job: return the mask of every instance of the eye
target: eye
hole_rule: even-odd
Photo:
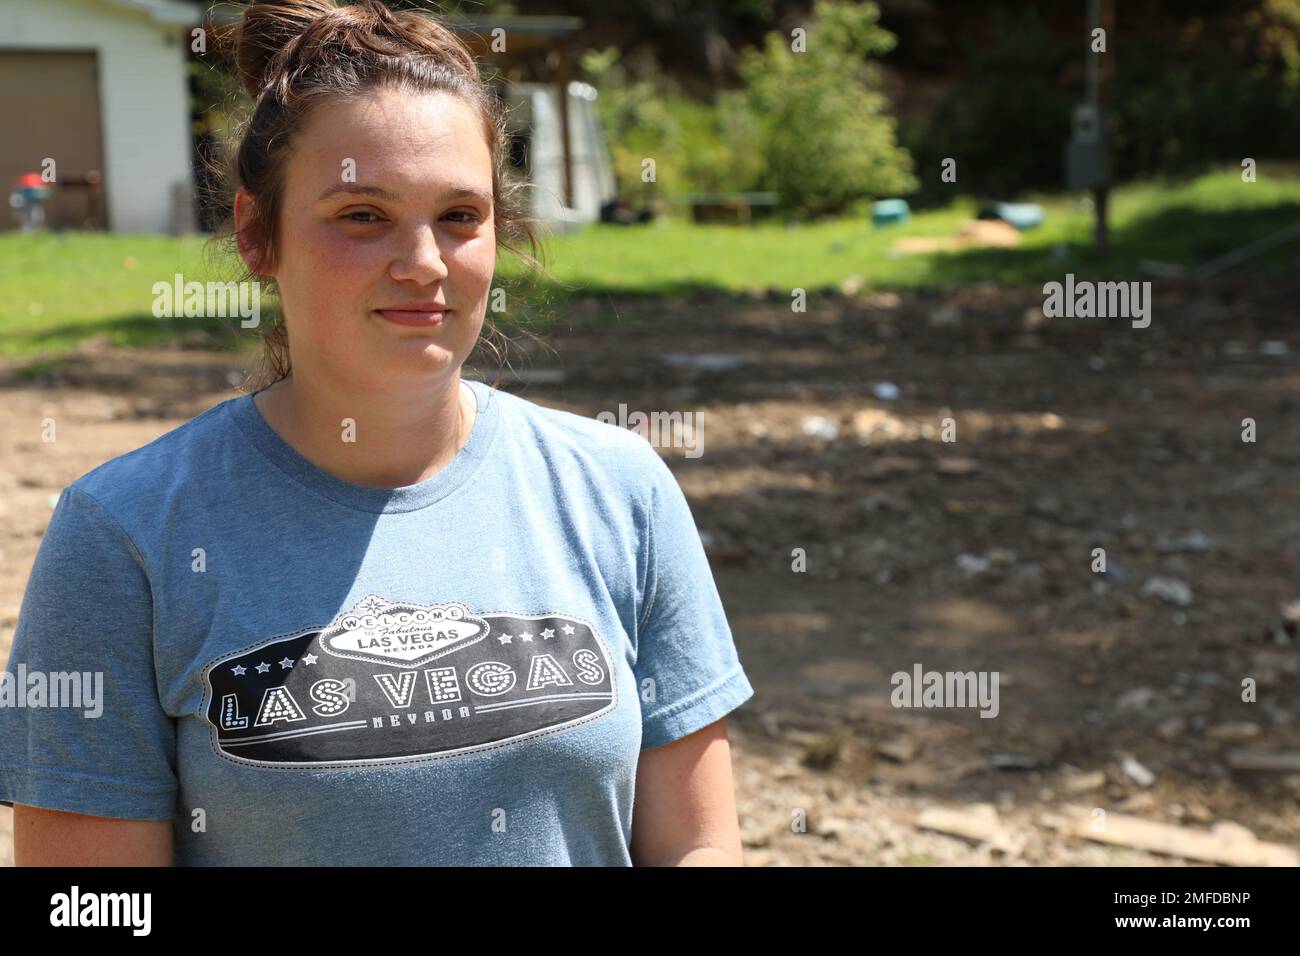
[[[379,221],[378,215],[370,211],[355,211],[346,214],[340,217],[342,221],[346,221],[361,224],[372,224]],[[369,220],[359,220],[352,217],[356,216],[371,216],[375,218]]]
[[[447,214],[450,216],[463,216],[467,218],[460,220],[455,220],[458,224],[465,225],[476,223],[480,221],[478,214],[471,210],[460,210]]]

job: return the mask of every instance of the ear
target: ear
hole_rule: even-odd
[[[261,239],[260,229],[252,224],[255,202],[252,196],[241,187],[237,191],[235,196],[234,215],[238,250],[245,263],[254,274],[263,276],[274,277],[274,264],[270,262],[263,262],[257,245]]]

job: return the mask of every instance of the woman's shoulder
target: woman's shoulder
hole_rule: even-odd
[[[194,469],[215,461],[214,446],[227,443],[228,404],[241,399],[226,399],[143,445],[113,457],[83,474],[69,485],[71,490],[91,499],[114,516],[151,497],[181,487]]]
[[[666,467],[653,445],[641,433],[619,424],[618,412],[598,412],[595,418],[579,411],[545,405],[512,393],[494,390],[493,396],[500,399],[516,427],[524,433],[524,438],[550,460],[558,464],[581,463],[602,474],[617,474],[636,479],[644,479],[647,472]]]

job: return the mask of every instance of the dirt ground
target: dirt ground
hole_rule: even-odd
[[[564,307],[562,328],[516,346],[504,386],[534,401],[582,413],[676,411],[702,414],[702,455],[661,448],[691,501],[756,697],[729,719],[747,864],[1178,865],[1196,861],[1064,835],[1056,826],[1068,806],[1211,832],[1238,846],[1257,839],[1300,847],[1300,773],[1234,767],[1236,750],[1300,753],[1299,607],[1300,465],[1300,280],[1263,284],[1245,276],[1204,285],[1157,280],[1150,328],[1134,329],[1126,319],[1043,319],[1041,290],[976,287],[952,293],[810,297],[807,313],[792,313],[787,299],[701,295],[680,299],[594,299]],[[7,655],[27,574],[57,491],[99,463],[147,442],[228,396],[246,357],[196,348],[124,352],[90,342],[69,366],[31,380],[4,373],[0,450],[0,656]],[[983,720],[975,709],[894,708],[891,674],[924,670],[998,672],[999,715]],[[968,836],[936,831],[920,815],[939,806],[964,811]],[[8,861],[10,812],[0,808],[0,859]],[[60,440],[41,443],[40,420],[55,415]],[[1105,549],[1106,573],[1092,571],[1095,548]],[[1243,679],[1254,679],[1257,700],[1242,701]],[[1245,418],[1255,421],[1255,441],[1242,441]],[[792,570],[795,549],[803,549],[807,570]],[[492,379],[496,369],[480,363],[472,377]],[[957,440],[942,441],[947,418]]]

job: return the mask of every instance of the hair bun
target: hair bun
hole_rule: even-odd
[[[245,8],[237,39],[237,62],[242,82],[249,95],[255,99],[266,85],[270,66],[277,54],[295,38],[303,34],[307,27],[320,18],[328,16],[341,9],[331,0],[271,0],[251,4]]]

